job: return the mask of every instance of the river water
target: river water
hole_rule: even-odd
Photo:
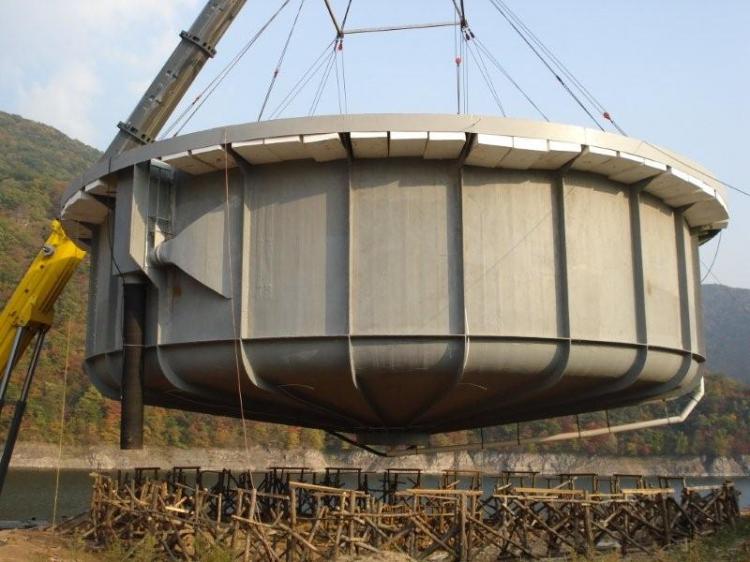
[[[9,472],[0,501],[0,521],[34,519],[44,521],[51,521],[55,491],[56,474],[54,470],[13,469]],[[87,510],[90,499],[90,481],[89,471],[73,470],[65,470],[60,472],[57,513],[59,517],[77,515]],[[740,499],[740,507],[750,507],[750,477],[732,478],[741,494]],[[688,478],[688,485],[708,485],[722,483],[721,478]],[[427,487],[437,486],[438,476],[424,476],[422,486]],[[493,485],[489,478],[485,480],[488,488]]]

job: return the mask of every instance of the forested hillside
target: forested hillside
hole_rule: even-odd
[[[55,215],[61,193],[67,181],[81,172],[99,156],[97,151],[47,126],[0,112],[0,302],[4,302],[47,235],[49,219]],[[57,320],[43,355],[20,438],[29,441],[57,442],[60,433],[62,396],[66,393],[65,442],[87,444],[118,443],[119,403],[104,399],[89,383],[81,367],[84,349],[87,270],[87,266],[81,268],[66,290],[57,308]],[[660,454],[750,454],[750,388],[719,376],[709,379],[707,396],[687,424],[679,428],[641,432],[591,441],[562,443],[547,449],[635,455]],[[146,441],[149,446],[241,447],[243,440],[240,421],[147,407],[146,418]],[[343,446],[318,431],[247,422],[248,438],[251,443],[283,448],[294,448],[300,446],[337,448]],[[721,292],[708,288],[706,304],[721,316],[721,322],[706,314],[713,365],[719,366],[724,344],[711,350],[714,331],[728,325],[736,333],[748,333],[748,307],[740,320],[735,319],[736,304],[726,302]],[[524,432],[553,432],[575,428],[573,417],[525,426]],[[734,342],[742,352],[732,363],[735,377],[750,380],[747,370],[748,339]],[[468,433],[435,437],[436,444],[478,437]],[[515,435],[515,427],[486,430],[485,438]],[[65,386],[65,359],[68,342],[70,346],[70,366]],[[593,417],[583,418],[583,427],[599,422]],[[663,415],[663,406],[650,407],[653,415]],[[3,412],[5,424],[11,409],[7,407]]]
[[[750,290],[712,284],[703,286],[703,304],[708,364],[710,369],[750,384]]]

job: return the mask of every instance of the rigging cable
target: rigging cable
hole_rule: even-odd
[[[328,60],[325,55],[329,53],[329,49],[336,43],[335,37],[331,42],[327,44],[319,55],[303,74],[297,82],[283,99],[272,113],[270,118],[275,118],[285,111],[288,107]]]
[[[469,101],[469,62],[467,56],[466,38],[462,30],[460,34],[461,53],[463,72],[463,113],[468,115]]]
[[[332,71],[338,52],[336,44],[329,58],[325,69],[321,77],[321,81],[319,84],[308,113],[308,116],[314,115],[321,100]]]
[[[471,42],[467,41],[467,45],[468,51],[475,63],[480,73],[503,117],[507,117],[507,115],[499,95],[493,82],[485,61],[480,51],[475,47],[473,51]]]
[[[346,73],[344,57],[344,40],[343,36],[339,38],[338,45],[338,49],[340,53],[341,63],[341,81],[343,88],[343,103],[344,113],[348,114],[348,97],[346,79]],[[347,6],[341,25],[342,35],[344,34],[346,26],[353,0],[349,0]],[[337,81],[338,83],[338,61],[337,64]]]
[[[474,37],[474,41],[478,49],[487,57],[489,61],[498,71],[502,73],[505,77],[521,94],[526,100],[540,115],[545,121],[549,122],[551,120],[548,117],[510,74],[478,37]]]
[[[340,67],[338,61],[338,57],[334,58],[335,68],[336,84],[337,100],[338,104],[339,114],[343,114],[342,105],[342,96],[340,75]]]
[[[576,103],[588,116],[598,129],[605,131],[597,119],[592,113],[552,66],[548,60],[543,55],[532,42],[519,28],[513,20],[499,5],[495,0],[488,0],[505,19],[512,28],[527,45],[537,57],[550,72],[558,82],[568,93]]]
[[[503,15],[512,19],[527,36],[550,60],[558,69],[578,90],[601,115],[605,119],[611,123],[622,135],[628,136],[625,132],[618,124],[604,106],[555,54],[524,22],[503,0],[489,0],[501,13],[504,11]]]
[[[160,136],[160,140],[166,138],[179,125],[176,131],[172,136],[177,136],[184,128],[206,101],[215,91],[221,84],[226,77],[235,67],[244,56],[271,24],[289,3],[292,0],[283,0],[281,5],[256,33],[230,61],[180,114],[177,118]]]
[[[289,32],[276,65],[264,99],[257,120],[261,121],[263,114],[265,110],[274,86],[280,73],[282,65],[300,16],[305,0],[300,0],[300,3]]]
[[[460,31],[458,19],[459,9],[454,0],[454,4],[456,7],[456,11],[454,15],[454,31],[453,35],[454,43],[454,60],[456,67],[456,90],[457,114],[461,114],[461,70],[460,66],[462,61],[459,50],[459,46],[458,39]]]

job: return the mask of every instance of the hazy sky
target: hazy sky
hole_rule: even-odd
[[[703,164],[728,183],[750,190],[746,136],[750,128],[750,41],[750,3],[746,0],[634,0],[627,2],[592,0],[505,0],[605,105],[629,135],[671,148]],[[0,109],[50,124],[98,148],[105,148],[115,132],[114,124],[126,117],[176,43],[179,30],[188,28],[204,0],[0,0]],[[349,112],[455,112],[454,32],[446,28],[348,37],[344,49]],[[300,0],[293,0],[184,131],[255,120],[269,80]],[[470,26],[552,120],[590,126],[587,116],[571,101],[486,0],[465,0]],[[322,0],[305,0],[298,26],[268,108],[275,108],[295,81],[334,36]],[[722,240],[712,281],[750,289],[750,198],[729,191],[731,223]],[[353,0],[348,28],[453,20],[452,0]],[[282,0],[250,0],[187,98],[192,99],[238,51]],[[469,112],[497,115],[498,109],[475,67],[470,69]],[[537,118],[535,112],[501,76],[493,75],[500,96],[510,116]],[[282,116],[307,115],[318,80],[313,80]],[[338,113],[336,82],[332,76],[316,113]],[[702,261],[712,262],[717,241],[703,246]],[[348,0],[333,0],[334,7],[342,14]]]

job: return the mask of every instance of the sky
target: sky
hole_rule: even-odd
[[[628,135],[670,148],[702,164],[724,181],[750,192],[745,136],[750,128],[750,41],[750,3],[746,0],[632,0],[626,3],[596,0],[505,0],[526,23],[606,107]],[[204,0],[0,0],[0,109],[43,122],[102,150],[116,133],[115,123],[126,118],[178,41],[178,32],[189,28]],[[377,112],[450,113],[456,112],[455,37],[451,27],[415,31],[352,35],[345,40],[343,59],[346,71],[346,109],[351,113]],[[301,0],[292,0],[185,127],[184,132],[256,120],[272,74]],[[565,93],[491,5],[490,0],[465,0],[468,22],[475,33],[552,121],[590,126],[590,120]],[[706,281],[750,289],[750,197],[728,192],[731,220],[716,255],[718,237],[701,248],[702,262],[709,264],[718,256]],[[265,116],[272,115],[296,81],[333,38],[334,31],[322,0],[305,0]],[[453,21],[452,0],[353,0],[347,28]],[[281,4],[281,0],[249,0],[182,104],[187,105],[229,62]],[[469,56],[468,112],[496,115],[500,110]],[[502,76],[493,72],[493,80],[504,108],[511,117],[539,118],[538,114]],[[316,76],[279,116],[308,115],[320,80]],[[339,98],[332,73],[315,113],[339,113]],[[348,0],[330,0],[340,20]]]

